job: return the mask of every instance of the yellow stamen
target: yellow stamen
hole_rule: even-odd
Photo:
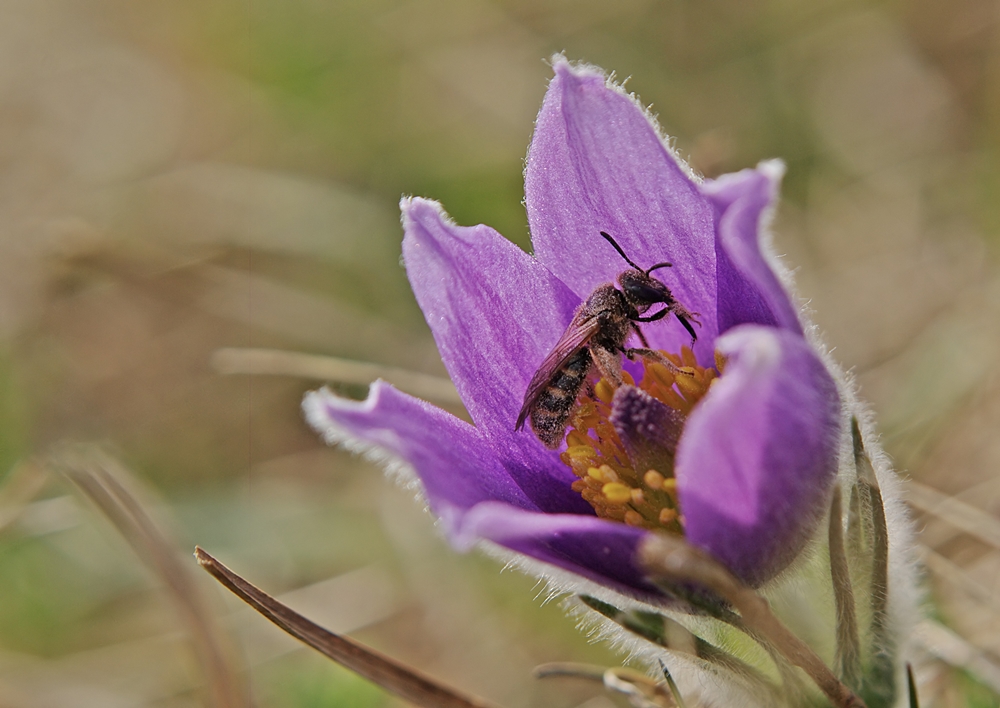
[[[680,376],[676,378],[675,384],[677,387],[686,398],[690,396],[702,394],[703,392],[703,384],[698,381],[695,377]]]
[[[584,458],[593,456],[593,448],[588,445],[577,445],[567,448],[566,453],[570,458]]]
[[[623,504],[631,500],[631,494],[632,490],[626,485],[616,482],[605,484],[602,488],[602,493],[608,501],[618,504]]]
[[[624,520],[627,525],[640,527],[645,525],[645,520],[641,514],[633,510],[627,510],[625,514]]]
[[[649,529],[683,533],[683,516],[678,509],[677,485],[671,469],[634,469],[623,444],[610,421],[611,405],[615,391],[610,381],[591,379],[589,392],[581,395],[579,405],[572,416],[566,441],[568,446],[560,458],[578,477],[571,487],[594,508],[599,517]],[[691,349],[685,346],[679,354],[660,352],[684,373],[679,374],[654,361],[640,360],[643,371],[637,387],[684,416],[690,413],[719,376],[718,370],[699,366]],[[714,361],[721,370],[726,361],[718,353]],[[633,378],[623,371],[623,379],[632,386]]]
[[[614,389],[610,383],[603,379],[595,386],[595,393],[600,400],[606,403],[610,403],[614,394]]]

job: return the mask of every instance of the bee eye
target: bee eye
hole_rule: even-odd
[[[665,301],[667,294],[661,289],[650,284],[629,280],[621,284],[628,297],[638,302],[656,303]]]

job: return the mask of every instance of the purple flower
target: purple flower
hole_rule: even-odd
[[[783,167],[775,162],[700,183],[670,149],[645,111],[597,71],[558,60],[535,130],[525,172],[527,208],[535,254],[530,257],[487,226],[455,226],[437,203],[419,198],[403,200],[403,253],[408,276],[449,372],[473,420],[474,426],[378,381],[362,403],[338,398],[325,390],[309,394],[304,404],[310,422],[331,442],[401,463],[418,474],[427,500],[454,545],[466,549],[482,539],[639,599],[662,603],[664,593],[646,579],[633,558],[638,544],[649,532],[675,532],[711,552],[746,582],[759,586],[795,560],[824,514],[837,467],[840,401],[836,384],[804,335],[796,309],[761,246],[761,224],[776,196]],[[673,377],[662,364],[626,364],[639,384],[609,391],[605,381],[582,397],[563,452],[549,450],[528,430],[513,430],[528,382],[590,292],[626,268],[620,257],[598,233],[610,232],[633,261],[645,267],[670,260],[674,268],[656,273],[682,305],[701,316],[694,352],[683,350],[691,338],[675,319],[642,325],[649,344],[689,369]]]

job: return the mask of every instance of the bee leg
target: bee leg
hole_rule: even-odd
[[[663,319],[666,315],[675,310],[678,305],[674,305],[668,306],[648,317],[638,317],[633,320],[636,322],[645,322],[643,323],[654,322]]]
[[[603,347],[595,346],[591,346],[591,353],[594,362],[603,378],[607,379],[613,386],[616,389],[624,384],[621,361],[617,352],[613,352]]]
[[[632,327],[639,338],[644,348],[649,349],[650,346],[639,326],[633,322]]]
[[[647,348],[633,348],[624,350],[625,355],[631,360],[636,356],[640,356],[657,362],[663,365],[674,374],[680,374],[689,376],[693,376],[693,372],[689,371],[677,366],[660,352]]]

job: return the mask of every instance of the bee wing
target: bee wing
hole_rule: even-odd
[[[575,317],[536,371],[526,391],[523,404],[517,419],[515,430],[520,430],[538,398],[562,369],[570,358],[589,342],[600,329],[599,318],[591,316],[579,320]]]

